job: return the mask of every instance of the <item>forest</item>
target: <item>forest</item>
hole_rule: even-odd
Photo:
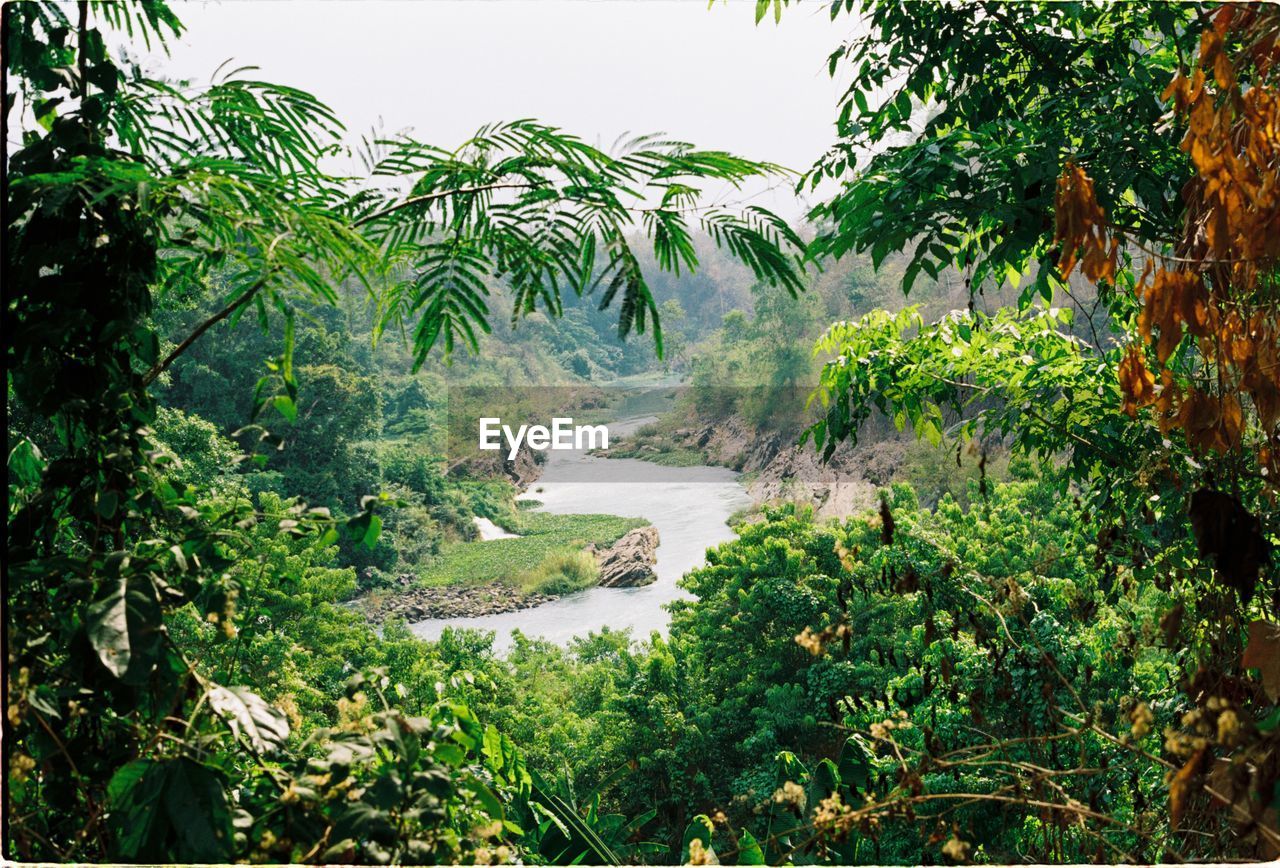
[[[183,36],[183,5],[152,0],[4,4],[4,337],[7,380],[7,544],[4,573],[3,857],[20,862],[403,864],[1103,864],[1280,859],[1280,364],[1280,6],[1261,3],[944,2],[759,0],[729,8],[766,29],[820,9],[834,27],[826,71],[841,85],[826,152],[800,168],[651,134],[604,147],[538,119],[495,121],[462,142],[422,142],[408,133],[360,138],[317,95],[228,66],[202,82],[149,77],[135,58]],[[623,506],[558,508],[550,463],[487,457],[459,441],[459,422],[497,394],[519,420],[645,418],[597,463],[719,479],[680,490],[719,525],[652,610],[662,630],[589,622],[561,642],[519,626],[590,598],[622,614],[643,598],[611,585],[609,554],[651,532],[661,566],[681,540]],[[800,221],[717,195],[759,183],[791,186],[811,204]]]

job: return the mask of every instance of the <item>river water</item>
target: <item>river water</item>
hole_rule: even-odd
[[[751,501],[734,471],[717,467],[666,467],[633,459],[609,459],[574,451],[552,452],[540,479],[522,497],[542,502],[538,509],[560,514],[600,513],[647,519],[660,533],[655,568],[657,582],[638,588],[592,588],[538,607],[491,616],[426,620],[410,626],[417,635],[436,640],[446,627],[495,631],[495,648],[500,651],[510,647],[512,630],[561,644],[606,626],[612,629],[630,628],[634,638],[646,638],[652,630],[665,632],[670,617],[663,605],[688,595],[675,584],[686,572],[704,563],[705,550],[735,536],[725,520]],[[644,417],[610,425],[611,436],[622,435],[651,420]]]

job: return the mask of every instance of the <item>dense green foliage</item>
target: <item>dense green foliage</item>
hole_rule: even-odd
[[[1191,173],[1174,129],[1160,122],[1167,108],[1158,97],[1200,37],[1194,23],[1202,14],[1202,4],[1157,2],[1134,4],[968,4],[924,10],[893,0],[867,3],[865,29],[830,56],[830,69],[852,75],[841,100],[837,144],[813,167],[808,180],[857,178],[814,212],[827,229],[816,243],[823,252],[868,251],[876,265],[889,253],[913,247],[902,285],[908,292],[920,272],[934,276],[951,265],[964,270],[973,294],[1025,275],[1027,296],[1050,292],[1058,282],[1050,269],[1054,186],[1065,156],[1073,155],[1093,167],[1100,186],[1109,191],[1108,212],[1143,241],[1159,241],[1180,217],[1179,192]],[[832,17],[853,13],[854,0],[831,3]]]
[[[1231,264],[1203,258],[1198,212],[1182,196],[1198,169],[1160,92],[1211,38],[1235,40],[1214,77],[1274,91],[1275,26],[1252,43],[1197,4],[866,4],[863,30],[830,59],[850,76],[833,147],[801,184],[833,178],[840,188],[813,211],[813,243],[763,209],[732,213],[700,203],[705,185],[781,175],[778,166],[643,136],[610,154],[532,120],[489,126],[455,150],[402,138],[365,143],[366,176],[334,177],[324,161],[343,141],[340,121],[313,96],[233,71],[207,86],[149,80],[105,49],[117,40],[166,41],[182,31],[167,5],[5,5],[6,112],[22,140],[4,151],[8,498],[6,579],[5,856],[26,861],[498,863],[1130,862],[1270,857],[1280,853],[1280,591],[1270,550],[1280,539],[1265,407],[1246,401],[1223,448],[1203,448],[1201,429],[1157,415],[1155,385],[1115,370],[1158,339],[1173,378],[1210,381],[1209,352],[1179,331],[1153,335],[1130,257],[1140,244],[1171,263],[1191,252],[1227,286]],[[885,434],[889,421],[924,440],[874,511],[823,522],[799,506],[767,507],[684,578],[667,635],[589,634],[560,647],[519,635],[500,657],[491,635],[451,630],[426,643],[397,620],[373,628],[349,601],[408,572],[431,584],[501,581],[526,592],[571,593],[596,580],[584,543],[613,541],[637,520],[520,511],[501,471],[452,459],[447,405],[466,389],[595,382],[687,371],[691,398],[664,426],[736,421],[764,437],[807,437],[824,453]],[[1053,267],[1074,200],[1050,184],[1084,164],[1125,247],[1092,260],[1089,289]],[[1275,256],[1258,256],[1259,334],[1274,315]],[[521,538],[475,542],[475,516],[521,532]],[[758,15],[783,13],[786,0],[759,0]],[[982,458],[952,471],[966,443]],[[802,274],[802,250],[825,270]],[[922,301],[901,309],[896,286]],[[520,409],[555,410],[545,395]],[[623,337],[650,328],[654,345]]]
[[[162,42],[182,29],[166,5],[79,4],[72,21],[61,4],[5,6],[6,111],[23,118],[22,146],[6,153],[5,324],[10,430],[8,553],[7,854],[18,858],[221,861],[258,854],[297,860],[438,861],[491,858],[488,848],[508,840],[531,857],[601,860],[603,843],[560,796],[529,775],[510,742],[440,690],[417,690],[406,703],[381,669],[362,670],[363,653],[332,657],[355,642],[378,657],[393,651],[330,607],[354,584],[352,572],[330,568],[335,544],[375,546],[389,495],[358,455],[379,395],[320,344],[310,365],[298,365],[299,312],[342,301],[341,280],[358,280],[376,305],[375,329],[412,328],[412,361],[420,367],[438,339],[447,350],[489,328],[486,279],[502,272],[513,318],[561,310],[561,287],[619,305],[618,331],[657,329],[657,310],[626,229],[640,215],[660,269],[692,268],[697,260],[680,209],[698,202],[698,179],[735,182],[776,171],[774,166],[646,138],[611,156],[531,121],[489,127],[452,153],[404,140],[372,144],[370,174],[408,180],[408,193],[389,193],[385,181],[330,177],[320,162],[337,143],[341,124],[311,95],[231,73],[205,88],[149,80],[116,62],[105,47],[119,33]],[[278,479],[228,479],[213,465],[227,454],[216,434],[181,412],[158,413],[150,388],[209,330],[248,311],[280,349],[189,370],[193,403],[236,405],[245,361],[267,362],[250,394],[249,413],[211,413],[225,426],[274,410],[286,425],[257,439],[291,454]],[[761,278],[796,290],[795,234],[766,210],[738,213],[702,211],[701,225]],[[152,315],[166,299],[212,311],[171,347],[163,347]],[[160,446],[215,447],[190,468]],[[429,477],[414,493],[436,506]],[[295,721],[262,694],[298,708]]]
[[[824,224],[822,251],[868,250],[874,260],[916,245],[902,285],[909,292],[915,274],[952,266],[966,270],[975,299],[969,310],[926,322],[911,310],[834,324],[818,346],[827,355],[820,390],[825,415],[808,433],[829,454],[877,410],[929,437],[998,436],[1018,451],[1061,461],[1080,526],[1053,543],[1095,539],[1102,597],[1085,617],[1098,618],[1126,597],[1158,601],[1161,617],[1143,631],[1127,611],[1123,656],[1072,674],[1060,651],[1036,642],[1031,669],[1070,688],[1074,723],[1039,725],[1017,736],[990,732],[979,765],[1028,739],[1049,746],[1100,728],[1085,687],[1118,669],[1144,703],[1129,711],[1135,737],[1163,724],[1165,740],[1156,752],[1114,738],[1103,768],[1141,756],[1148,777],[1166,769],[1171,855],[1274,855],[1277,850],[1276,682],[1268,669],[1277,652],[1274,618],[1280,595],[1271,554],[1279,525],[1272,479],[1275,369],[1243,377],[1236,372],[1274,355],[1276,250],[1255,239],[1273,235],[1275,203],[1250,185],[1272,184],[1280,171],[1274,146],[1252,144],[1254,124],[1270,124],[1274,109],[1248,110],[1239,89],[1272,106],[1276,52],[1274,11],[1261,6],[1030,4],[917,7],[889,2],[868,4],[865,33],[831,56],[831,69],[850,68],[854,78],[841,114],[841,141],[809,177],[839,176],[861,160],[843,189],[813,211]],[[1066,775],[1087,776],[1091,762],[1083,753],[1009,768],[1015,803],[1040,802],[1050,818],[1102,837],[1129,821],[1122,808],[1069,794],[1060,784]],[[924,774],[952,756],[926,741],[922,755],[901,761],[901,778],[921,804],[943,805],[946,796]],[[976,308],[983,290],[1004,281],[1025,286],[1019,305],[987,313]],[[1142,683],[1136,675],[1161,648],[1176,650],[1164,681]],[[948,856],[966,859],[991,833],[959,836]],[[1039,306],[1037,299],[1070,302],[1087,321],[1068,330],[1068,312]],[[1256,175],[1233,169],[1215,176],[1217,162],[1234,165],[1238,152],[1256,156]],[[1071,275],[1076,265],[1098,291],[1092,305]],[[1063,841],[1045,837],[1039,858],[1063,858]],[[1160,362],[1160,383],[1141,364],[1148,351]],[[1138,808],[1139,841],[1157,841]],[[1000,654],[1027,647],[1007,632]],[[1075,624],[1057,634],[1073,641],[1088,631]],[[1183,318],[1161,313],[1173,303],[1193,312]],[[1002,790],[975,789],[982,798],[1004,799]],[[867,98],[882,83],[888,91],[874,106]],[[1229,239],[1248,251],[1222,253]],[[1208,93],[1192,114],[1188,102]]]
[[[988,808],[978,797],[948,816],[995,861],[1012,861],[1050,836],[1046,858],[1084,862],[1096,857],[1141,860],[1159,852],[1167,831],[1142,812],[1163,803],[1162,772],[1137,755],[1106,756],[1113,738],[1127,732],[1138,698],[1167,694],[1181,653],[1172,648],[1141,649],[1139,637],[1156,632],[1170,595],[1126,575],[1118,595],[1115,577],[1096,566],[1097,544],[1081,535],[1076,504],[1061,495],[1062,477],[1041,475],[1024,462],[1021,480],[996,485],[967,512],[945,497],[936,510],[921,510],[905,485],[885,493],[894,528],[888,542],[880,514],[824,525],[793,509],[775,511],[708,555],[708,564],[683,581],[696,598],[675,608],[670,635],[637,647],[609,633],[575,643],[568,651],[521,642],[495,675],[504,686],[490,712],[528,749],[533,764],[567,764],[578,777],[595,781],[628,762],[636,769],[612,791],[618,804],[656,809],[671,857],[688,856],[682,830],[697,814],[718,815],[709,842],[726,861],[738,858],[745,827],[771,861],[819,857],[883,862],[933,861],[950,835],[928,843],[911,823],[894,825],[912,799],[899,789],[898,759],[859,734],[900,726],[903,751],[938,757],[921,779],[930,790],[953,793],[1011,792],[1000,764],[1052,766],[1085,756],[1091,772],[1061,779],[1067,795],[1117,819],[1101,838],[1046,824],[1039,808]],[[813,829],[813,810],[835,790],[849,809],[875,805],[889,808],[883,827],[834,815],[826,829]],[[1085,714],[1090,720],[1084,731],[1042,744],[1029,736]],[[1001,753],[1001,763],[968,765],[994,735],[1023,741]],[[1061,678],[1037,665],[1041,649],[1052,655]],[[1176,718],[1186,706],[1168,699],[1160,712]],[[793,800],[787,784],[800,784],[808,809]],[[1160,737],[1150,728],[1143,743],[1154,747]]]

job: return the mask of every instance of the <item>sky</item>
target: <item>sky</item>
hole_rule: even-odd
[[[752,2],[691,0],[242,0],[177,4],[188,32],[170,46],[170,57],[149,60],[149,67],[170,77],[206,81],[223,61],[260,66],[257,77],[311,91],[335,110],[355,139],[378,126],[387,134],[409,129],[421,141],[453,148],[481,126],[492,121],[532,118],[561,127],[606,148],[624,134],[661,132],[675,138],[804,171],[833,142],[838,88],[826,73],[826,57],[848,34],[849,18],[831,22],[825,3],[803,2],[774,24],[771,16],[756,26]],[[793,218],[805,210],[788,185],[761,184],[742,192],[716,191],[725,203],[751,202]]]

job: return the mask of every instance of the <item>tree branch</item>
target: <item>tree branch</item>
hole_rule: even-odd
[[[168,369],[196,340],[212,327],[230,316],[246,304],[265,286],[267,278],[263,277],[224,308],[204,321],[185,339],[161,361],[148,370],[143,378],[143,387],[150,386],[158,376]]]
[[[197,328],[160,362],[147,371],[143,379],[144,387],[152,384],[158,376],[168,369],[191,345],[213,326],[225,319],[249,302],[265,284],[266,277],[257,282],[223,309],[201,323]],[[509,189],[529,189],[534,185],[526,183],[495,183],[435,192],[410,198],[353,221],[349,227],[354,229],[383,217],[412,206],[453,196],[472,194],[494,190]]]
[[[77,5],[78,11],[77,44],[77,62],[79,77],[79,97],[82,103],[81,109],[83,112],[83,102],[88,96],[87,58],[86,49],[88,25],[88,13],[89,5],[88,0],[80,0]]]
[[[1044,53],[1039,46],[1029,39],[1016,22],[1012,21],[995,3],[984,3],[980,6],[985,12],[1000,23],[1008,35],[1012,37],[1019,45],[1025,51],[1039,62],[1044,68],[1057,68],[1062,65]]]

